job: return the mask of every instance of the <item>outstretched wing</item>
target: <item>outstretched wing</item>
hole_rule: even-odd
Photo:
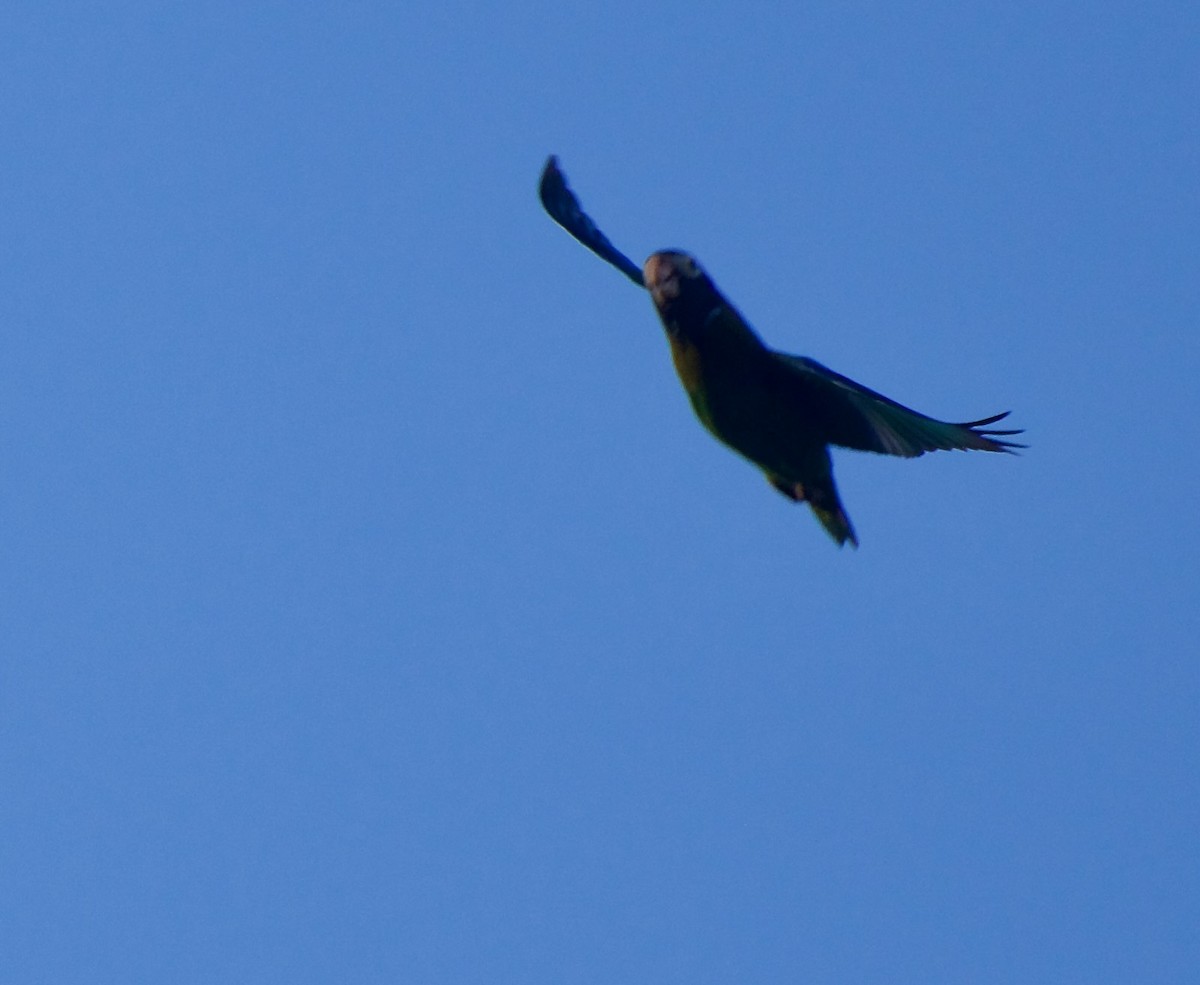
[[[829,443],[848,448],[907,457],[916,457],[928,451],[958,449],[1013,453],[1013,449],[1027,447],[1004,438],[1022,433],[1021,429],[993,429],[986,427],[1008,417],[1008,412],[971,422],[955,423],[939,421],[904,406],[806,357],[775,353],[793,378],[793,384],[801,386],[809,398],[806,402],[817,417],[823,435]]]
[[[583,210],[577,198],[568,186],[555,156],[549,156],[542,173],[539,186],[539,196],[547,214],[582,244],[619,270],[641,287],[645,286],[640,268],[614,246]]]

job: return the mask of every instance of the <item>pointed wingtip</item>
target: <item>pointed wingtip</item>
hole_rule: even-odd
[[[550,203],[556,194],[560,194],[565,188],[565,180],[558,163],[557,155],[551,154],[547,158],[539,178],[539,197],[544,207],[550,210]]]
[[[1003,439],[1024,433],[1024,429],[999,429],[986,427],[1008,418],[1012,411],[1007,411],[982,419],[959,424],[987,443],[981,450],[1019,454],[1013,449],[1023,449],[1029,447],[1024,444]]]
[[[559,166],[557,155],[548,156],[539,181],[539,200],[550,217],[579,242],[621,272],[640,287],[645,287],[641,269],[613,245],[583,210],[581,204],[567,183],[565,175]]]

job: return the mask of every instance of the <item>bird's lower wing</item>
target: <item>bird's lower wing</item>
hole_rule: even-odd
[[[645,287],[641,269],[616,248],[598,228],[592,219],[583,211],[579,201],[567,185],[565,176],[559,168],[556,157],[550,156],[547,161],[542,173],[539,186],[539,197],[548,214],[569,233],[582,244],[622,272],[640,287]]]
[[[907,457],[915,457],[933,450],[980,450],[1009,453],[1026,446],[1003,439],[1023,432],[1019,429],[992,429],[987,427],[1009,416],[1007,412],[976,421],[957,423],[940,421],[906,407],[829,369],[812,359],[778,353],[783,370],[790,374],[789,384],[802,388],[809,397],[806,403],[820,418],[820,425],[829,442],[842,447]]]

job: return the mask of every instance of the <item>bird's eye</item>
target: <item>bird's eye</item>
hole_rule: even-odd
[[[687,277],[692,278],[698,277],[701,272],[699,265],[691,256],[684,256],[683,271]]]

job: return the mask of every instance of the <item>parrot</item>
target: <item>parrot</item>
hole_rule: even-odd
[[[770,349],[694,258],[681,250],[660,250],[650,255],[641,268],[616,248],[587,215],[569,186],[555,156],[546,161],[539,184],[539,197],[547,213],[572,236],[648,292],[666,334],[674,367],[696,417],[711,435],[760,469],[772,487],[795,503],[806,503],[836,544],[858,546],[858,537],[834,484],[830,446],[912,458],[933,450],[977,450],[1014,454],[1026,445],[1007,440],[1024,430],[990,427],[1010,416],[1008,411],[964,423],[945,422],[919,413],[808,358]]]

